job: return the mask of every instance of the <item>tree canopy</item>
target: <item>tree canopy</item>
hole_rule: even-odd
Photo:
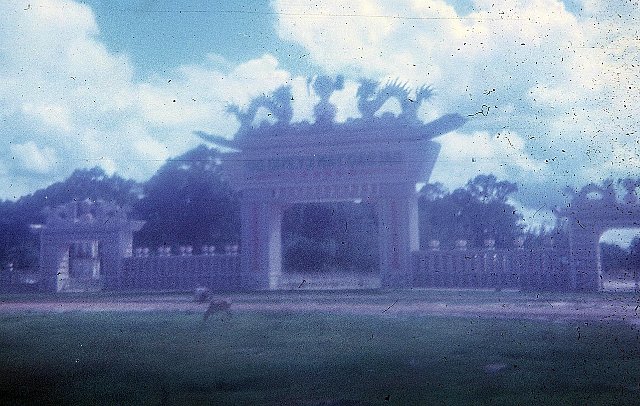
[[[219,150],[202,145],[166,162],[151,179],[144,184],[142,197],[135,203],[132,217],[146,221],[145,227],[134,236],[136,245],[140,246],[155,247],[161,245],[175,246],[180,245],[192,245],[196,250],[203,245],[215,245],[219,247],[231,243],[238,243],[240,237],[239,205],[227,183],[221,178]]]
[[[439,240],[444,247],[452,247],[456,240],[464,239],[474,246],[482,247],[485,239],[495,239],[497,247],[512,247],[515,239],[523,234],[523,228],[514,207],[507,203],[508,196],[517,191],[517,186],[513,183],[506,181],[498,181],[494,175],[480,175],[468,182],[464,187],[456,189],[452,192],[448,192],[441,184],[427,184],[420,190],[419,199],[419,212],[421,236],[421,245],[426,246],[429,240]]]

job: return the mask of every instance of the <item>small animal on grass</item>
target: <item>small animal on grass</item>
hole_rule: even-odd
[[[230,315],[231,302],[227,300],[212,300],[209,305],[203,316],[203,321],[207,321],[213,314],[221,312],[227,312],[228,315]]]
[[[195,289],[194,296],[194,301],[198,303],[204,303],[209,300],[211,295],[211,291],[208,288],[204,287],[198,287]]]

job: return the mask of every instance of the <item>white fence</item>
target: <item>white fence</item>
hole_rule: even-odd
[[[125,258],[118,280],[117,290],[188,291],[200,286],[218,290],[240,290],[244,284],[240,267],[240,257],[236,254],[215,254],[213,255],[182,255],[160,256],[144,256]]]
[[[414,252],[413,258],[414,286],[419,287],[450,288],[541,290],[569,290],[569,284],[568,265],[564,257],[559,251],[548,248],[531,250],[523,249],[473,249],[431,250]]]

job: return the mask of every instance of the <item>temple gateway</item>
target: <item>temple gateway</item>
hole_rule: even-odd
[[[342,80],[319,76],[313,83],[315,92],[321,99],[315,110],[315,122],[291,124],[291,93],[288,87],[279,88],[272,96],[255,99],[245,111],[233,106],[229,109],[237,115],[241,126],[233,142],[208,134],[199,133],[204,139],[231,149],[223,158],[223,169],[232,187],[240,193],[242,226],[241,266],[248,274],[249,288],[263,289],[276,288],[282,275],[281,240],[281,223],[284,210],[294,203],[357,201],[373,203],[377,211],[379,243],[380,281],[382,287],[407,287],[412,285],[411,253],[419,248],[418,213],[416,183],[428,181],[440,148],[432,139],[463,125],[464,119],[454,113],[425,124],[418,119],[417,111],[422,101],[431,95],[430,87],[422,87],[413,92],[403,84],[394,82],[382,87],[373,82],[363,82],[358,92],[358,106],[363,117],[338,124],[334,122],[335,107],[328,102],[331,94],[342,87]],[[395,99],[402,109],[398,114],[381,113],[381,107],[390,99]],[[254,126],[256,114],[262,107],[274,121]]]
[[[408,287],[585,291],[602,290],[598,241],[603,232],[612,227],[640,227],[639,179],[621,180],[624,193],[610,185],[606,188],[590,185],[577,192],[568,206],[557,210],[558,217],[567,219],[570,238],[570,249],[557,249],[551,246],[524,249],[522,238],[513,247],[496,249],[490,239],[482,247],[467,247],[466,241],[460,241],[456,249],[440,249],[436,240],[419,250],[417,183],[428,181],[441,147],[433,139],[461,126],[465,120],[457,114],[445,115],[426,124],[417,118],[418,105],[431,95],[431,88],[423,87],[411,92],[405,85],[394,82],[385,86],[364,81],[357,92],[361,118],[335,123],[335,107],[328,102],[331,94],[342,86],[341,79],[319,77],[312,82],[320,101],[314,109],[315,122],[292,123],[291,90],[283,86],[272,95],[256,98],[246,109],[230,106],[242,125],[233,140],[198,132],[202,138],[223,148],[222,172],[241,198],[241,247],[229,246],[223,252],[211,246],[197,247],[185,246],[172,253],[172,247],[133,248],[133,235],[145,223],[129,219],[126,210],[105,202],[75,201],[50,210],[45,224],[34,226],[41,238],[39,286],[44,290],[56,292],[104,290],[188,291],[200,286],[220,291],[288,288],[282,271],[281,226],[284,211],[293,204],[323,202],[368,202],[376,208],[378,230],[379,286],[386,288]],[[391,114],[381,108],[392,98],[401,111]],[[259,112],[266,112],[267,122],[258,122]],[[347,287],[343,280],[331,288]]]

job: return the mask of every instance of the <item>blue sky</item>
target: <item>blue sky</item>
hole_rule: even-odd
[[[308,74],[318,69],[305,62],[305,49],[294,42],[281,42],[274,28],[277,21],[277,15],[268,1],[247,1],[239,2],[217,1],[134,1],[120,0],[112,1],[93,0],[82,2],[92,7],[101,32],[100,36],[112,51],[128,53],[135,68],[138,79],[162,72],[170,72],[182,65],[201,63],[208,53],[215,53],[223,57],[230,63],[237,64],[260,57],[266,53],[273,54],[290,72],[298,74]]]
[[[288,83],[295,95],[294,121],[310,120],[316,97],[305,83],[316,74],[345,75],[346,88],[332,97],[341,121],[358,115],[354,100],[359,79],[407,81],[413,88],[427,83],[435,88],[436,96],[419,110],[425,122],[449,111],[467,115],[486,110],[488,114],[474,116],[464,127],[439,139],[443,147],[431,180],[455,189],[479,173],[490,173],[517,183],[520,189],[513,202],[532,225],[551,220],[550,208],[561,202],[564,188],[612,177],[640,176],[640,145],[638,140],[640,43],[637,30],[640,7],[631,1],[559,0],[502,1],[498,0],[430,0],[396,1],[360,0],[349,2],[284,0],[232,2],[195,0],[189,1],[28,0],[0,2],[0,139],[0,199],[14,199],[68,176],[74,168],[99,165],[109,171],[140,180],[148,178],[168,157],[176,156],[201,142],[191,132],[198,129],[232,138],[239,124],[224,108],[230,103],[246,105],[251,98]]]

